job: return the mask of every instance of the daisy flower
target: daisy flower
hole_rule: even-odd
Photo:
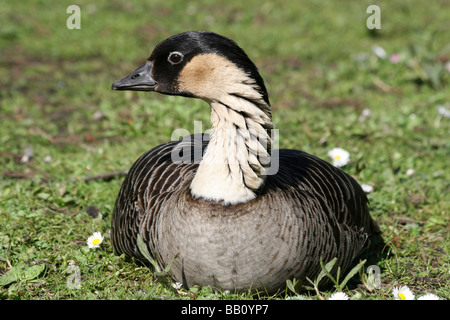
[[[176,283],[172,283],[172,287],[176,289],[177,290],[181,289],[182,287],[182,283],[178,282],[174,282]]]
[[[373,190],[373,186],[371,185],[365,184],[361,184],[361,186],[364,192],[367,193],[371,193]]]
[[[364,108],[359,117],[358,120],[361,122],[365,121],[367,118],[371,116],[371,110],[368,108]]]
[[[440,300],[440,298],[436,295],[429,293],[426,294],[418,298],[417,300]]]
[[[401,58],[400,54],[396,53],[394,54],[392,54],[389,59],[391,63],[395,63],[394,64],[399,62]]]
[[[443,117],[450,118],[450,110],[443,105],[437,105],[438,113],[439,115]]]
[[[94,232],[93,235],[92,235],[88,238],[87,243],[90,249],[91,248],[96,248],[100,247],[100,245],[103,241],[104,237],[102,236],[100,232]]]
[[[328,300],[348,300],[349,298],[349,296],[343,292],[337,292],[333,294],[332,294]]]
[[[405,285],[405,286],[398,287],[398,286],[393,288],[393,293],[395,300],[414,300],[414,295],[409,288]]]
[[[333,165],[337,167],[341,167],[346,165],[349,161],[350,157],[350,155],[346,150],[339,148],[334,148],[328,152],[329,157],[331,157],[333,161]]]
[[[385,50],[381,47],[377,45],[376,45],[372,47],[372,49],[376,56],[381,59],[385,59],[387,56],[387,54]]]

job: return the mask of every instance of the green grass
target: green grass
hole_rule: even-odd
[[[144,3],[137,1],[78,1],[81,11],[81,30],[66,29],[67,9],[72,1],[29,1],[1,1],[0,24],[0,285],[0,299],[251,299],[265,297],[216,291],[209,288],[195,288],[177,292],[157,281],[148,269],[114,256],[108,236],[113,205],[123,177],[85,181],[86,177],[127,170],[139,155],[154,146],[170,140],[173,129],[185,128],[193,132],[194,120],[209,122],[208,106],[202,101],[144,93],[110,91],[111,82],[128,74],[144,61],[158,42],[173,34],[188,30],[210,30],[226,35],[239,43],[259,67],[266,82],[273,107],[273,120],[280,133],[280,147],[301,149],[326,159],[328,150],[339,145],[351,153],[351,162],[343,169],[362,183],[374,185],[374,191],[369,194],[371,213],[381,227],[389,256],[379,261],[382,283],[380,288],[370,291],[363,284],[346,287],[345,292],[358,299],[392,299],[392,286],[407,285],[418,296],[430,291],[444,299],[450,299],[449,236],[449,193],[450,119],[439,115],[436,105],[445,105],[450,109],[450,74],[444,67],[450,59],[450,16],[447,1],[377,2],[381,9],[381,30],[370,32],[366,27],[366,9],[372,2],[338,2],[302,1],[301,5],[291,1],[263,2],[254,0],[221,2],[215,1],[192,2],[163,0]],[[99,249],[87,251],[86,240],[96,230],[107,236]],[[383,47],[389,55],[399,53],[402,58],[397,64],[376,57],[372,50],[375,45]],[[307,291],[301,297],[316,299],[329,297],[336,289],[331,288],[323,292]],[[81,275],[79,290],[67,285],[75,275],[70,266],[77,266]],[[33,147],[33,157],[26,164],[20,161],[27,146]],[[282,299],[299,297],[289,290],[284,294],[271,298]],[[364,121],[358,120],[365,108],[372,112]],[[99,215],[95,218],[87,213],[98,208]]]

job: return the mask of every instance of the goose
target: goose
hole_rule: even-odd
[[[114,253],[146,262],[137,244],[139,236],[161,269],[170,265],[171,278],[188,288],[197,285],[241,292],[247,290],[271,293],[284,291],[287,280],[295,278],[300,283],[306,283],[306,278],[315,279],[322,270],[321,265],[337,257],[337,262],[331,273],[336,275],[338,265],[342,275],[367,248],[377,225],[369,214],[367,197],[355,179],[329,163],[305,152],[287,149],[271,150],[274,140],[269,97],[263,80],[257,68],[244,51],[231,39],[209,31],[189,31],[172,36],[157,45],[145,63],[128,76],[113,83],[112,90],[154,91],[160,93],[202,99],[209,104],[211,112],[211,133],[195,134],[157,146],[142,155],[132,166],[124,180],[116,200],[111,221],[111,239]]]

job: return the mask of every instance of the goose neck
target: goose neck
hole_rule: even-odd
[[[270,167],[271,143],[271,130],[273,126],[270,115],[270,107],[261,99],[254,100],[247,97],[234,94],[230,94],[220,100],[210,102],[212,127],[209,143],[195,176],[191,184],[191,192],[193,196],[215,201],[222,201],[226,204],[234,204],[246,202],[256,197],[255,192],[264,184],[266,168]]]

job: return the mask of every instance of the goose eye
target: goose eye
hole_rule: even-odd
[[[183,55],[179,52],[171,52],[168,57],[168,60],[172,65],[177,64],[183,61]]]

